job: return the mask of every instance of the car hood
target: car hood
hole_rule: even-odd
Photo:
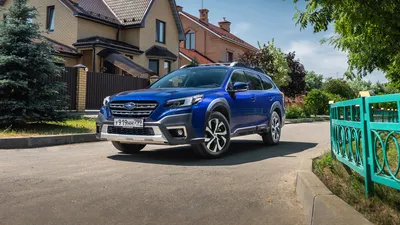
[[[215,91],[217,89],[211,89],[189,88],[162,88],[160,89],[143,89],[119,93],[111,97],[110,101],[128,101],[132,100],[155,101],[165,101],[171,99],[182,98],[196,95],[201,94],[205,94],[209,92]]]

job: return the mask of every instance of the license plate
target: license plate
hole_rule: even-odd
[[[114,126],[119,127],[133,128],[134,127],[143,127],[143,119],[114,119]]]

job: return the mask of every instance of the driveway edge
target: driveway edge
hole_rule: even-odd
[[[315,118],[311,118],[297,119],[287,119],[285,120],[285,124],[303,123],[308,123],[317,122],[328,121],[331,119],[328,117],[319,117]]]
[[[0,149],[17,149],[32,148],[52,146],[70,144],[90,142],[94,142],[98,141],[95,133],[85,133],[83,134],[57,135],[43,136],[26,137],[20,138],[0,138]]]
[[[369,221],[360,213],[340,198],[332,193],[312,171],[312,159],[307,159],[303,165],[303,170],[298,172],[296,182],[296,194],[303,205],[306,218],[306,225],[346,225],[350,224],[365,225],[374,225]]]

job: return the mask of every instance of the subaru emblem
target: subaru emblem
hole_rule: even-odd
[[[130,103],[125,103],[124,106],[125,109],[130,110],[134,109],[136,106],[137,105],[133,102],[128,102]]]

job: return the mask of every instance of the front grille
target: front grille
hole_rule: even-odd
[[[149,117],[153,111],[157,108],[158,104],[157,102],[145,102],[125,101],[120,101],[116,102],[111,102],[110,105],[111,112],[113,116],[122,117],[141,117],[141,118],[145,117]],[[133,103],[135,104],[134,108],[130,110],[125,108],[125,104],[127,104],[128,103]]]
[[[153,128],[131,128],[124,128],[120,127],[108,126],[107,133],[112,134],[131,135],[152,136],[154,135],[154,131]]]

